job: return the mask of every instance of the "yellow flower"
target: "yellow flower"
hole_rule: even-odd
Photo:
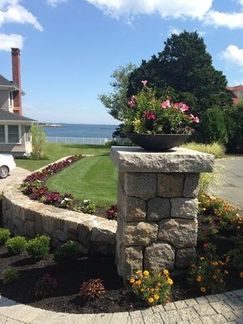
[[[173,281],[170,277],[169,279],[168,277],[167,282],[169,285],[173,285]]]
[[[197,282],[201,282],[202,280],[202,276],[198,275],[196,278],[196,280]]]
[[[242,278],[243,280],[243,272],[240,272],[239,274],[240,278]]]
[[[142,275],[142,271],[141,270],[137,270],[139,271],[136,271],[137,276],[138,275]]]
[[[218,263],[221,267],[222,266],[225,264],[221,261],[218,261]]]
[[[156,301],[159,300],[160,296],[157,294],[156,293],[153,297],[155,301],[156,299]]]
[[[150,297],[149,299],[148,297],[148,301],[151,305],[154,301],[154,298]]]
[[[163,272],[164,275],[168,276],[169,275],[169,271],[166,269],[164,269]]]
[[[151,288],[150,291],[153,292],[154,292],[154,288]]]
[[[204,293],[206,292],[206,288],[205,287],[201,287],[200,290],[203,294]]]
[[[133,277],[131,277],[129,282],[132,284],[136,281],[135,280]]]
[[[149,271],[145,270],[143,273],[144,276],[149,276]]]
[[[135,280],[135,285],[140,286],[141,284],[141,280],[140,279],[136,281]]]
[[[210,263],[214,266],[218,266],[218,262],[216,261],[214,261]]]

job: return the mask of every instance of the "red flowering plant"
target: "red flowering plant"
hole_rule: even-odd
[[[189,112],[190,108],[189,106],[182,102],[174,102],[165,94],[162,99],[157,99],[155,90],[147,86],[147,80],[142,81],[143,88],[136,96],[132,96],[128,101],[128,106],[124,114],[125,131],[143,134],[190,134],[192,131],[195,124],[199,123],[199,118]]]

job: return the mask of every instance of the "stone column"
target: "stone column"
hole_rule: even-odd
[[[195,256],[195,249],[197,241],[198,224],[197,220],[198,202],[199,176],[201,172],[213,172],[214,156],[182,148],[176,148],[172,151],[157,153],[145,151],[136,147],[111,147],[111,158],[118,169],[119,176],[118,187],[118,224],[116,238],[116,258],[118,273],[126,280],[129,275],[136,270],[145,269],[156,272],[164,268],[170,269],[186,267]]]

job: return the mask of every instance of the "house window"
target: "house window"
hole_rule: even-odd
[[[5,126],[4,125],[0,125],[0,143],[5,143]]]
[[[8,143],[19,143],[20,139],[19,132],[19,126],[17,125],[8,125]]]

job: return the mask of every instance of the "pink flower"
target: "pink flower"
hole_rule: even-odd
[[[130,108],[134,108],[136,105],[136,96],[133,95],[128,101],[128,105]]]
[[[191,117],[192,122],[197,123],[201,122],[200,121],[198,117],[193,115],[194,114],[190,114],[190,119]]]
[[[147,80],[142,80],[141,83],[142,83],[145,88],[148,82]]]
[[[146,112],[144,112],[144,117],[148,120],[155,121],[156,120],[156,116],[155,113],[148,111]]]
[[[161,103],[161,107],[162,109],[166,109],[171,107],[171,104],[169,99],[166,100]]]
[[[190,107],[182,102],[178,102],[180,103],[175,103],[174,106],[175,107],[179,109],[180,111],[185,112],[189,110],[190,108]]]

